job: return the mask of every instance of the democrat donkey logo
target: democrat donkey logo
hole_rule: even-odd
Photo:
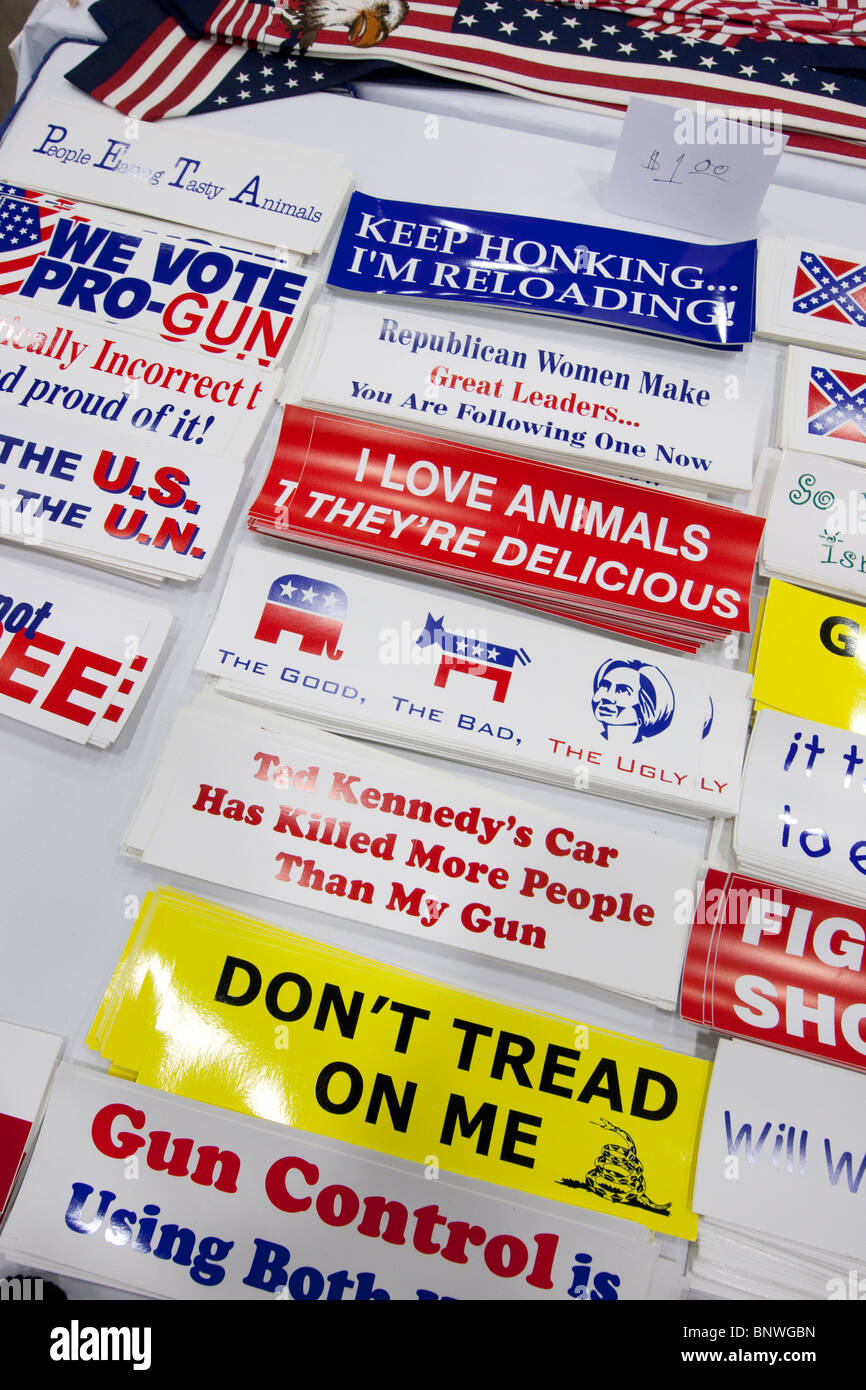
[[[445,688],[450,673],[454,671],[492,681],[494,686],[493,702],[501,703],[505,701],[513,669],[517,663],[528,665],[531,659],[523,649],[494,645],[472,635],[448,631],[444,626],[444,615],[437,620],[428,612],[426,623],[418,638],[417,646],[439,646],[442,656],[437,666],[434,684],[439,688]]]

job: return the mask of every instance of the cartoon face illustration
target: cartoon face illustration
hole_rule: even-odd
[[[593,713],[602,726],[602,738],[609,739],[611,730],[623,730],[622,737],[627,742],[636,743],[663,732],[671,723],[675,707],[674,692],[663,672],[656,666],[636,660],[609,659],[600,666],[594,676],[592,703]]]

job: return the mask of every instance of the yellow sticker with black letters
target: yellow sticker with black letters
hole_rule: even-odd
[[[859,733],[866,731],[866,606],[808,590],[774,579],[770,583],[762,624],[753,681],[753,698],[758,708],[769,708]]]
[[[92,1027],[88,1043],[137,1082],[412,1161],[628,1220],[690,1239],[698,1227],[690,1202],[700,1122],[711,1067],[701,1060],[579,1022],[499,1003],[335,948],[309,941],[211,903],[163,888],[148,897]]]

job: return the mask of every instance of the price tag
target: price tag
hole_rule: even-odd
[[[774,112],[754,111],[730,117],[724,108],[699,101],[695,106],[665,103],[632,96],[629,103],[606,196],[607,209],[650,222],[692,230],[715,237],[744,236],[751,231],[786,142]]]

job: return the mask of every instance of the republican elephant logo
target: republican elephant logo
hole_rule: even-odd
[[[338,586],[314,580],[305,575],[291,574],[276,579],[270,588],[255,635],[256,640],[277,644],[283,632],[290,632],[300,636],[299,652],[313,656],[327,655],[331,660],[339,660],[344,653],[338,647],[347,608],[347,596]]]

